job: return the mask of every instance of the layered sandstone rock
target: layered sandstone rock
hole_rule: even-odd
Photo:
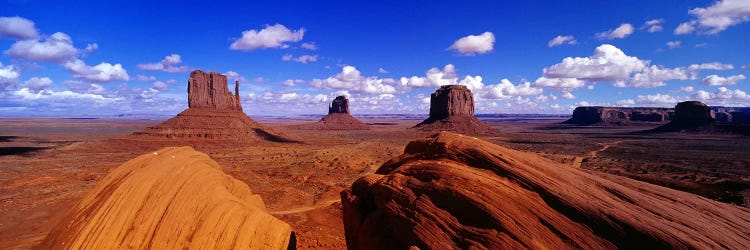
[[[420,130],[427,131],[450,131],[459,133],[472,135],[491,134],[494,130],[490,127],[474,117],[474,104],[472,92],[466,86],[460,85],[446,85],[440,87],[436,92],[431,95],[429,117],[425,120],[414,127]]]
[[[252,142],[262,140],[282,142],[298,141],[288,136],[278,133],[267,127],[249,118],[242,110],[239,94],[239,83],[235,82],[235,94],[228,91],[226,76],[214,72],[206,73],[199,70],[192,71],[188,83],[188,104],[189,108],[183,111],[176,116],[160,124],[132,134],[140,138],[145,137],[149,138],[202,140],[206,139],[223,140],[233,140],[243,142]]]
[[[319,121],[313,124],[301,126],[302,129],[325,130],[369,130],[371,127],[349,114],[349,100],[344,96],[339,96],[334,99],[329,107],[329,113]]]
[[[670,108],[634,108],[612,107],[588,106],[582,106],[575,109],[571,118],[563,123],[565,124],[586,125],[592,125],[596,124],[601,125],[627,125],[636,122],[642,122],[665,123],[671,120],[674,114],[674,109]]]
[[[349,249],[408,249],[413,246],[423,249],[610,249],[618,248],[653,249],[713,249],[717,248],[750,249],[750,209],[714,201],[699,196],[622,177],[604,174],[597,174],[560,164],[531,153],[516,151],[474,138],[451,133],[443,132],[432,137],[411,142],[406,147],[404,154],[386,163],[374,174],[363,177],[341,193],[347,244]]]
[[[242,111],[239,95],[239,82],[235,82],[235,93],[233,94],[229,91],[227,83],[227,77],[215,72],[209,72],[209,73],[198,70],[195,70],[191,72],[188,82],[188,108],[212,108],[226,110],[237,110]]]
[[[112,170],[92,191],[87,194],[47,236],[39,248],[48,249],[281,249],[294,248],[296,240],[290,226],[267,213],[261,197],[252,193],[246,184],[223,173],[219,165],[204,154],[187,147],[171,147],[137,157]]]

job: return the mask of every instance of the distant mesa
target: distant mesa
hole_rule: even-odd
[[[172,118],[156,126],[149,127],[142,131],[134,133],[134,135],[158,138],[179,139],[210,139],[235,140],[250,142],[262,140],[277,141],[281,142],[294,140],[285,135],[278,133],[267,127],[249,118],[242,110],[239,93],[239,82],[235,82],[235,93],[230,92],[227,85],[227,77],[218,73],[212,72],[208,73],[198,70],[193,70],[188,81],[188,108]]]
[[[370,130],[369,126],[351,115],[349,107],[349,100],[344,96],[339,96],[334,99],[329,107],[328,114],[319,121],[309,125],[303,125],[301,129],[324,130]]]
[[[494,133],[494,129],[474,117],[474,104],[472,92],[466,86],[460,85],[443,85],[431,95],[429,117],[414,127],[419,130],[433,132],[448,131],[470,135],[477,135],[490,134]]]
[[[246,184],[222,172],[221,167],[206,155],[189,147],[168,147],[133,159],[114,169],[68,213],[63,220],[54,227],[38,248],[47,249],[295,249],[296,237],[289,225],[267,213],[264,203],[260,196],[252,193]]]
[[[385,163],[373,174],[362,177],[341,193],[346,241],[349,249],[473,249],[678,249],[750,249],[750,209],[711,200],[692,194],[604,173],[595,174],[555,162],[532,153],[513,150],[475,138],[447,132],[441,132],[432,137],[413,141],[406,146],[404,154]]]
[[[629,125],[635,123],[658,123],[663,124],[670,121],[674,115],[674,109],[670,108],[637,108],[617,107],[583,106],[575,108],[571,118],[563,122],[563,124],[586,125]]]

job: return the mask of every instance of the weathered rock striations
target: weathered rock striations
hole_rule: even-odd
[[[674,109],[670,108],[634,108],[612,107],[590,106],[582,106],[575,109],[571,118],[562,123],[564,124],[587,125],[627,125],[636,122],[666,123],[671,120],[674,114]]]
[[[49,249],[294,249],[296,242],[295,235],[289,225],[268,214],[261,197],[252,193],[246,184],[225,174],[217,163],[204,154],[187,147],[168,147],[133,159],[114,169],[90,192],[84,197],[48,235],[38,248]]]
[[[235,93],[233,94],[229,91],[227,83],[227,77],[218,73],[213,72],[207,73],[199,70],[195,70],[191,72],[188,82],[188,108],[210,108],[230,110],[237,110],[242,111],[239,95],[239,82],[235,82]]]
[[[406,146],[404,154],[385,163],[373,174],[365,176],[354,182],[351,188],[341,193],[346,238],[348,249],[408,249],[413,246],[423,249],[612,249],[616,248],[655,249],[712,249],[716,248],[739,249],[750,249],[750,209],[711,200],[691,194],[622,177],[572,168],[528,152],[516,151],[474,138],[446,132],[442,132],[430,138],[413,141]]]
[[[344,96],[338,96],[331,102],[333,103],[329,106],[329,110],[328,114],[340,113],[349,114],[350,114],[349,106],[349,102],[347,98]]]
[[[322,130],[369,130],[371,127],[349,114],[349,100],[344,96],[339,96],[334,99],[329,107],[329,113],[316,123],[300,127],[303,129]]]
[[[233,140],[243,142],[252,142],[260,140],[265,140],[282,142],[297,141],[288,136],[278,133],[267,127],[249,118],[242,110],[239,94],[239,83],[235,82],[235,94],[229,93],[226,81],[226,76],[214,72],[206,73],[196,69],[191,74],[188,83],[188,102],[189,108],[183,111],[176,116],[158,125],[146,128],[145,130],[134,133],[134,136],[156,138],[202,140],[206,139],[221,140]]]
[[[474,117],[474,104],[472,92],[466,86],[460,85],[443,85],[431,95],[429,118],[413,127],[423,131],[437,132],[442,131],[448,131],[471,135],[493,134],[494,129]]]

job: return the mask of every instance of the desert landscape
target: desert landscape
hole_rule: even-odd
[[[744,155],[750,144],[750,137],[741,134],[689,132],[643,133],[659,126],[660,122],[649,122],[625,126],[616,126],[600,123],[585,126],[568,124],[560,117],[528,117],[518,116],[474,118],[470,90],[437,91],[428,121],[438,128],[424,129],[422,123],[409,116],[362,118],[362,124],[351,124],[347,107],[334,115],[348,115],[348,119],[337,119],[343,125],[319,127],[314,119],[304,118],[256,122],[244,116],[232,119],[248,120],[241,126],[226,117],[236,111],[235,105],[219,106],[223,97],[211,96],[204,86],[226,86],[226,77],[195,71],[189,83],[191,99],[208,99],[202,103],[191,101],[189,109],[162,123],[157,120],[116,119],[5,118],[0,121],[3,133],[2,150],[2,205],[0,213],[0,247],[5,248],[25,248],[43,244],[44,248],[58,246],[65,237],[75,237],[69,230],[57,231],[61,224],[82,223],[65,215],[92,192],[125,162],[141,155],[171,154],[169,147],[188,146],[206,154],[222,172],[243,183],[259,198],[266,215],[287,223],[287,233],[294,231],[296,247],[301,249],[322,248],[330,249],[355,248],[401,248],[409,245],[377,245],[391,240],[361,242],[358,231],[346,232],[344,225],[350,223],[353,211],[345,212],[344,206],[354,206],[351,197],[363,195],[346,190],[362,181],[394,171],[409,154],[431,151],[410,146],[443,131],[457,130],[476,137],[443,134],[437,135],[440,140],[472,140],[459,144],[467,150],[482,150],[487,147],[513,151],[493,156],[525,172],[525,165],[518,165],[513,161],[535,161],[534,166],[546,168],[542,173],[553,171],[569,174],[583,174],[602,186],[608,180],[629,185],[635,190],[596,194],[599,198],[628,196],[630,206],[645,206],[643,186],[665,192],[660,186],[687,192],[667,191],[681,203],[714,201],[711,206],[718,206],[735,216],[750,213],[750,160]],[[726,220],[742,239],[735,239],[736,248],[747,242],[747,216],[737,222],[730,217],[706,218],[710,223],[693,220],[702,213],[694,207],[706,204],[695,203],[690,210],[676,213],[665,211],[672,221],[715,224],[717,220]],[[595,237],[584,237],[572,246],[579,248],[599,248],[645,246],[656,244],[679,246],[687,243],[679,239],[632,242],[629,236],[615,240],[602,236],[600,243],[587,242]],[[467,215],[477,213],[461,205],[475,203],[443,197],[437,208],[423,208]],[[531,247],[517,234],[513,245],[503,237],[489,237],[495,240],[456,244],[460,249],[475,244],[492,248],[503,246]],[[477,160],[492,160],[480,154],[476,161],[452,152],[469,166],[484,168]],[[696,238],[716,239],[722,237],[701,235],[713,231],[692,225]],[[483,236],[454,235],[452,239],[423,239],[422,244]],[[624,209],[610,216],[624,216],[619,223],[635,223],[635,229],[650,220],[628,222]],[[539,236],[552,241],[542,244],[561,247],[571,242],[554,240],[557,236]],[[334,100],[332,106],[346,107],[343,97]],[[588,186],[581,184],[557,184],[570,188]],[[559,202],[576,202],[564,194]],[[409,228],[396,225],[381,225],[374,227]],[[151,160],[155,166],[167,166],[158,160]],[[494,193],[491,188],[482,188],[487,195]],[[581,191],[571,191],[574,196],[586,195]],[[439,245],[420,245],[429,248],[444,248]],[[656,226],[661,230],[676,230],[665,226]],[[540,183],[545,189],[558,190],[562,187],[547,187]],[[438,174],[446,178],[459,173]],[[251,128],[263,128],[264,132],[257,132]],[[512,215],[521,218],[535,215]],[[469,127],[478,123],[479,129]],[[269,227],[264,223],[259,228]]]
[[[0,229],[0,249],[594,249],[750,249],[750,98],[746,74],[750,69],[746,38],[750,36],[750,0],[650,1],[407,1],[385,2],[331,1],[270,1],[190,3],[166,1],[9,1],[0,2]]]

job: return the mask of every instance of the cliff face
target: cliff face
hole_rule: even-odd
[[[211,108],[229,110],[237,110],[242,111],[239,95],[239,83],[235,81],[235,92],[234,94],[229,91],[227,84],[227,77],[218,73],[213,72],[207,73],[199,70],[195,70],[191,72],[188,82],[188,104],[189,108]]]
[[[431,132],[448,131],[471,135],[492,134],[495,130],[474,117],[474,106],[473,95],[467,87],[462,85],[446,85],[440,87],[436,92],[431,95],[431,101],[429,117],[414,127],[420,130]]]
[[[593,107],[588,106],[584,107],[578,107],[574,110],[572,118],[562,123],[565,124],[587,125],[596,124],[606,124],[625,125],[634,122],[646,122],[665,123],[671,120],[674,115],[674,109],[668,108],[630,108],[608,107]]]
[[[750,249],[750,209],[707,199],[699,196],[622,177],[605,174],[596,174],[561,164],[532,153],[513,150],[475,138],[441,131],[432,137],[413,141],[406,146],[404,154],[385,163],[375,173],[362,177],[341,193],[346,240],[348,249],[473,249],[709,249],[717,248]]]

